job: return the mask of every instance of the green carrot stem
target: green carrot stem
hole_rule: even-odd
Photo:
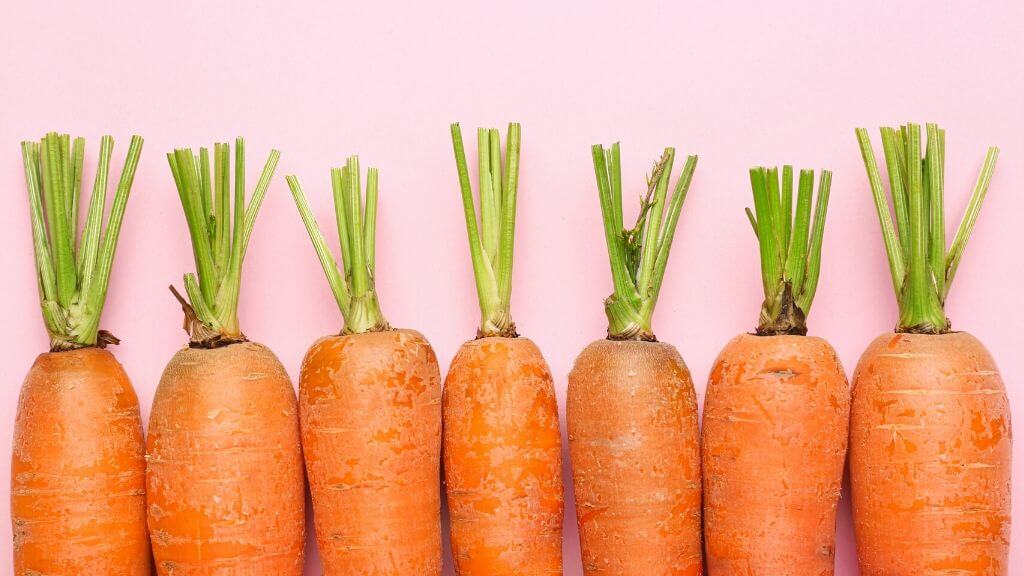
[[[516,337],[516,333],[510,310],[511,287],[520,151],[521,128],[519,124],[510,123],[507,131],[504,164],[501,160],[500,136],[497,130],[478,130],[478,153],[480,208],[479,224],[469,176],[461,128],[457,123],[450,126],[473,268],[481,314],[481,321],[477,337]]]
[[[96,178],[86,217],[86,225],[80,239],[77,232],[85,149],[84,139],[50,133],[39,142],[22,142],[22,148],[28,192],[37,278],[44,321],[51,340],[51,350],[56,351],[116,343],[117,339],[106,334],[101,337],[98,327],[104,306],[116,247],[142,146],[142,139],[136,135],[132,138],[105,229],[103,224],[107,183],[113,141],[108,135],[102,138]]]
[[[831,178],[829,170],[822,171],[817,200],[813,203],[814,171],[800,170],[795,212],[792,203],[793,168],[787,165],[782,168],[782,183],[780,189],[778,168],[755,167],[749,171],[756,215],[748,208],[746,213],[759,244],[762,278],[765,297],[761,310],[757,335],[806,334],[806,318],[811,306],[819,279],[821,246]],[[812,202],[815,207],[812,227]]]
[[[374,254],[379,171],[371,167],[367,172],[366,201],[362,207],[359,165],[358,158],[354,156],[349,158],[344,168],[331,170],[331,174],[335,203],[335,213],[342,245],[342,271],[338,266],[317,223],[297,177],[288,175],[286,179],[345,323],[342,334],[350,334],[389,330],[390,328],[381,311],[375,289],[374,276],[375,258]]]
[[[620,146],[617,142],[607,151],[602,145],[592,145],[592,155],[613,283],[613,294],[605,300],[605,310],[609,321],[608,339],[656,341],[651,325],[654,311],[660,292],[679,216],[697,164],[697,156],[688,157],[666,209],[665,205],[675,151],[667,147],[649,177],[646,195],[642,200],[637,222],[632,229],[626,230],[623,224]]]
[[[857,129],[857,135],[883,232],[895,293],[899,302],[900,314],[896,332],[939,334],[950,331],[950,324],[944,310],[944,304],[958,265],[988,189],[998,154],[998,148],[989,149],[970,202],[950,247],[946,249],[944,207],[945,131],[934,124],[925,125],[926,141],[922,147],[920,125],[910,123],[899,128],[881,128],[881,135],[889,177],[893,211],[896,215],[898,229],[893,229],[889,202],[882,187],[878,168],[866,129]]]
[[[201,326],[189,326],[191,342],[203,346],[218,346],[246,340],[239,325],[237,312],[240,292],[242,264],[256,219],[280,156],[278,150],[271,151],[247,206],[245,196],[245,162],[244,139],[238,138],[235,143],[233,202],[231,177],[230,144],[217,142],[214,147],[212,176],[208,149],[202,147],[198,156],[189,149],[178,149],[167,155],[189,229],[197,273],[185,275],[185,286],[191,308]]]

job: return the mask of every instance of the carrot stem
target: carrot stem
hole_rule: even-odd
[[[189,229],[196,268],[196,274],[185,274],[184,280],[190,303],[200,322],[216,335],[219,343],[244,341],[238,319],[238,309],[242,264],[256,219],[280,157],[278,150],[271,151],[247,206],[245,195],[245,145],[242,137],[235,140],[234,201],[230,198],[232,187],[229,143],[215,143],[212,179],[208,148],[202,148],[197,156],[189,148],[177,149],[167,155]],[[204,340],[208,335],[194,332],[189,335],[195,343]]]
[[[365,206],[362,199],[358,156],[348,157],[345,167],[332,169],[331,174],[335,213],[341,246],[342,271],[338,266],[318,225],[297,177],[290,175],[285,177],[344,320],[343,334],[350,334],[389,330],[390,328],[381,311],[375,289],[374,275],[375,263],[375,240],[379,173],[374,167],[367,170]]]
[[[667,209],[665,208],[675,150],[667,147],[649,176],[646,196],[641,201],[640,213],[633,228],[626,230],[623,224],[620,146],[616,142],[607,150],[601,145],[592,145],[592,156],[613,283],[613,294],[605,300],[605,308],[609,323],[608,338],[615,340],[657,340],[650,326],[660,291],[679,216],[696,167],[697,156],[689,156],[677,181]]]
[[[501,159],[500,135],[497,129],[478,129],[478,154],[480,219],[478,223],[476,208],[469,176],[461,128],[458,123],[450,125],[454,152],[481,315],[478,337],[499,336],[516,337],[515,326],[510,313],[511,288],[520,151],[521,127],[516,123],[510,123],[506,134],[504,170]]]
[[[961,258],[988,189],[998,156],[998,148],[989,149],[969,204],[950,247],[946,249],[944,207],[945,131],[934,124],[925,124],[926,139],[922,158],[921,125],[909,123],[897,129],[882,127],[881,134],[889,178],[892,207],[899,227],[893,229],[889,201],[885,194],[867,130],[860,128],[856,132],[882,228],[895,293],[899,302],[900,316],[897,332],[939,334],[950,332],[950,323],[944,312],[944,304]]]
[[[817,199],[813,203],[814,170],[801,170],[799,174],[795,212],[792,199],[793,167],[787,165],[782,168],[782,182],[780,188],[778,168],[755,167],[749,170],[755,210],[745,209],[759,244],[763,287],[765,296],[761,311],[757,334],[764,335],[790,334],[801,335],[806,334],[806,318],[814,298],[820,273],[820,260],[823,232],[832,173],[824,169],[819,182]],[[812,225],[812,203],[814,207]]]
[[[38,142],[23,142],[22,147],[31,216],[36,269],[44,322],[51,340],[51,350],[56,351],[101,345],[98,326],[104,305],[117,242],[142,146],[142,138],[132,137],[105,229],[104,218],[110,159],[114,140],[107,135],[102,138],[96,178],[86,217],[86,224],[80,239],[77,232],[85,149],[85,140],[50,132]]]

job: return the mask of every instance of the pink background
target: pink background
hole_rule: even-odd
[[[831,340],[850,373],[865,345],[895,323],[896,311],[877,223],[852,128],[884,124],[936,121],[948,129],[947,216],[951,228],[958,222],[988,144],[1003,148],[991,191],[947,305],[955,327],[971,331],[987,344],[1001,366],[1015,412],[1024,415],[1024,358],[1019,351],[1022,311],[1015,288],[1024,280],[1020,218],[1024,210],[1024,14],[1019,3],[860,2],[804,2],[768,7],[531,3],[499,8],[471,2],[337,7],[329,3],[131,2],[104,8],[70,4],[58,10],[8,2],[0,19],[0,241],[6,278],[0,285],[7,339],[0,353],[0,447],[8,448],[21,378],[47,341],[38,308],[19,143],[54,129],[88,137],[87,166],[94,166],[100,134],[115,135],[117,171],[132,132],[146,138],[102,325],[124,339],[115,352],[136,384],[145,418],[164,364],[185,341],[179,309],[165,287],[193,267],[185,226],[164,154],[174,147],[206,145],[241,134],[247,137],[251,183],[271,146],[284,152],[250,247],[240,313],[245,333],[275,350],[294,377],[307,345],[342,324],[283,178],[297,173],[325,227],[330,213],[328,169],[352,153],[381,170],[378,288],[386,315],[394,325],[418,328],[432,340],[444,370],[458,346],[473,334],[478,315],[447,124],[459,120],[473,143],[473,128],[523,122],[523,148],[513,310],[519,328],[545,351],[563,402],[566,375],[577,352],[605,332],[601,302],[611,288],[588,146],[622,140],[627,197],[640,194],[645,170],[667,144],[701,159],[685,206],[655,322],[658,337],[677,346],[688,362],[701,395],[710,365],[729,337],[753,327],[761,298],[756,245],[742,211],[751,201],[746,168],[756,164],[792,164],[835,171],[821,283],[810,320],[811,332]],[[841,576],[857,574],[848,508],[844,502],[838,525],[837,562]],[[581,574],[571,492],[568,487],[564,550],[567,575]],[[0,497],[0,571],[10,570],[8,502]],[[1023,511],[1024,458],[1017,443],[1015,509]],[[1024,522],[1014,524],[1014,565],[1024,565]],[[7,470],[0,474],[0,494],[8,494]],[[312,545],[309,574],[318,573]]]

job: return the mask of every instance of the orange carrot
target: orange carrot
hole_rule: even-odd
[[[249,576],[300,576],[303,571],[305,534],[304,485],[297,404],[292,384],[276,356],[264,346],[248,341],[239,329],[237,310],[242,265],[248,240],[279,155],[272,151],[249,205],[245,205],[243,140],[236,140],[236,173],[233,227],[230,206],[228,144],[216,144],[214,162],[215,179],[211,179],[209,154],[204,148],[198,157],[186,148],[168,155],[191,233],[198,274],[184,277],[190,303],[176,294],[183,307],[191,346],[177,352],[166,367],[155,395],[147,442],[147,514],[157,572],[166,576],[244,575]]]
[[[63,574],[146,575],[150,573],[149,545],[145,522],[145,463],[143,457],[143,437],[137,397],[119,362],[109,352],[95,348],[40,354],[26,379],[19,402],[12,465],[12,517],[14,528],[14,575],[23,576],[42,574]]]
[[[39,355],[23,383],[17,410],[11,464],[11,516],[13,527],[14,576],[73,575],[148,576],[151,566],[145,518],[145,469],[142,426],[136,394],[122,367],[105,346],[119,341],[99,327],[120,229],[142,145],[142,138],[133,137],[105,228],[103,224],[113,140],[107,135],[102,138],[99,163],[84,229],[78,236],[78,213],[85,148],[84,139],[50,133],[38,143],[26,142],[22,145],[31,212],[36,269],[44,320],[50,339],[50,352]]]
[[[836,516],[846,452],[849,406],[849,388],[841,365],[831,345],[819,338],[795,335],[760,336],[745,334],[734,338],[719,355],[712,370],[705,402],[703,449],[708,574],[833,574]]]
[[[444,474],[451,517],[452,544],[456,573],[461,576],[552,576],[561,574],[561,535],[563,507],[559,421],[552,377],[539,349],[528,339],[518,337],[510,313],[512,260],[516,197],[518,183],[520,128],[518,124],[509,125],[503,174],[498,130],[478,130],[481,221],[477,221],[460,128],[456,123],[451,130],[482,317],[477,339],[464,344],[454,358],[445,382],[443,397]]]
[[[330,253],[297,179],[290,175],[287,180],[345,321],[343,334],[320,339],[310,348],[303,363],[299,383],[299,402],[304,456],[312,494],[317,540],[325,576],[441,576],[440,506],[441,390],[438,362],[429,342],[417,331],[391,329],[379,309],[373,276],[378,174],[375,169],[368,170],[365,215],[357,208],[362,205],[358,159],[352,156],[345,168],[332,171],[342,252],[342,271]]]
[[[893,226],[890,210],[869,137],[862,128],[857,133],[881,223],[900,312],[896,333],[879,336],[862,355],[854,376],[850,445],[850,467],[854,524],[862,575],[893,576],[924,574],[961,574],[1001,576],[1009,573],[1011,438],[1009,406],[1005,388],[995,362],[980,341],[966,332],[952,332],[944,310],[945,300],[995,167],[998,150],[990,147],[965,216],[947,253],[943,219],[945,133],[934,124],[929,124],[923,162],[920,125],[910,124],[900,129],[881,129],[897,226]]]
[[[211,349],[186,348],[175,354],[163,374],[154,399],[147,441],[147,497],[149,525],[158,572],[169,576],[234,574],[271,575],[302,574],[304,535],[304,489],[296,401],[289,378],[273,353],[262,345],[244,342]]]
[[[712,576],[762,574],[803,576],[834,574],[836,516],[846,452],[850,401],[846,377],[834,349],[823,339],[806,336],[806,318],[816,292],[831,173],[822,171],[812,227],[813,171],[801,170],[794,212],[792,167],[783,167],[781,187],[777,168],[750,170],[756,213],[748,212],[760,245],[764,299],[756,334],[741,334],[730,341],[719,355],[711,371],[705,400],[702,447],[705,535],[708,573]]]
[[[443,407],[444,423],[444,466],[451,520],[452,546],[458,575],[520,575],[545,576],[561,574],[561,530],[562,526],[561,441],[552,376],[537,346],[527,338],[485,337],[465,343],[454,358],[445,382]]]
[[[622,194],[619,147],[617,143],[608,150],[597,144],[592,149],[615,293],[604,302],[609,322],[608,338],[591,343],[577,358],[569,376],[567,420],[584,573],[589,576],[617,575],[664,576],[701,575],[701,493],[699,435],[696,397],[689,371],[673,345],[657,342],[650,326],[681,208],[697,163],[695,155],[688,158],[670,202],[667,196],[675,150],[668,148],[654,169],[637,223],[632,230],[625,230],[622,220]],[[628,258],[628,249],[635,248],[640,258]],[[629,244],[639,238],[639,246]]]

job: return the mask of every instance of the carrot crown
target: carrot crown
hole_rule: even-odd
[[[510,312],[510,305],[517,190],[518,186],[521,126],[517,123],[508,124],[503,167],[500,134],[497,129],[478,129],[478,153],[480,220],[478,225],[460,125],[451,124],[451,132],[478,295],[482,318],[477,338],[492,336],[513,337],[518,336]]]
[[[756,333],[760,335],[806,335],[806,317],[812,304],[819,279],[822,243],[832,173],[827,170],[821,171],[812,227],[811,223],[814,170],[800,170],[795,213],[793,205],[793,166],[785,165],[782,170],[781,187],[778,168],[754,167],[750,171],[755,210],[745,209],[759,243],[763,287],[765,296]]]
[[[167,155],[189,229],[197,272],[184,274],[184,283],[188,298],[188,302],[171,286],[172,291],[181,303],[186,316],[185,328],[194,347],[215,347],[246,340],[240,329],[237,315],[242,265],[254,224],[280,156],[276,149],[271,152],[247,206],[245,195],[245,153],[244,140],[238,137],[235,143],[234,198],[232,203],[230,148],[229,143],[214,143],[213,176],[211,180],[210,157],[208,148],[201,148],[198,156],[189,148],[175,150]]]
[[[608,338],[614,340],[634,340],[657,341],[651,329],[651,320],[660,291],[678,219],[698,160],[697,156],[688,156],[666,211],[667,194],[675,153],[674,148],[666,148],[647,179],[647,193],[641,200],[640,212],[633,229],[624,229],[620,154],[619,144],[615,142],[609,150],[600,145],[591,146],[614,288],[613,294],[605,300],[605,308],[609,323]]]
[[[350,156],[344,168],[333,168],[331,172],[334,202],[344,273],[340,271],[310,208],[297,177],[291,175],[286,178],[301,216],[345,321],[343,334],[349,334],[389,330],[389,326],[381,312],[374,285],[375,261],[375,238],[378,184],[378,170],[370,167],[367,172],[365,206],[361,191],[361,177],[358,156]]]
[[[99,161],[83,232],[78,237],[79,212],[85,148],[84,138],[71,139],[67,134],[48,133],[40,142],[21,142],[31,215],[34,253],[43,318],[51,340],[51,352],[118,343],[118,338],[98,328],[106,297],[114,255],[124,214],[143,144],[141,136],[132,137],[105,229],[103,223],[113,140],[110,136],[102,136]]]
[[[945,243],[944,199],[945,132],[935,124],[926,124],[927,138],[922,155],[921,129],[919,124],[909,123],[899,128],[881,127],[881,135],[889,179],[892,208],[886,195],[868,133],[863,127],[856,130],[881,226],[895,293],[898,299],[900,314],[896,332],[939,334],[950,331],[950,323],[944,312],[944,304],[968,239],[972,231],[989,186],[999,152],[998,148],[989,148],[968,206],[949,249]],[[891,213],[895,214],[895,225]]]

